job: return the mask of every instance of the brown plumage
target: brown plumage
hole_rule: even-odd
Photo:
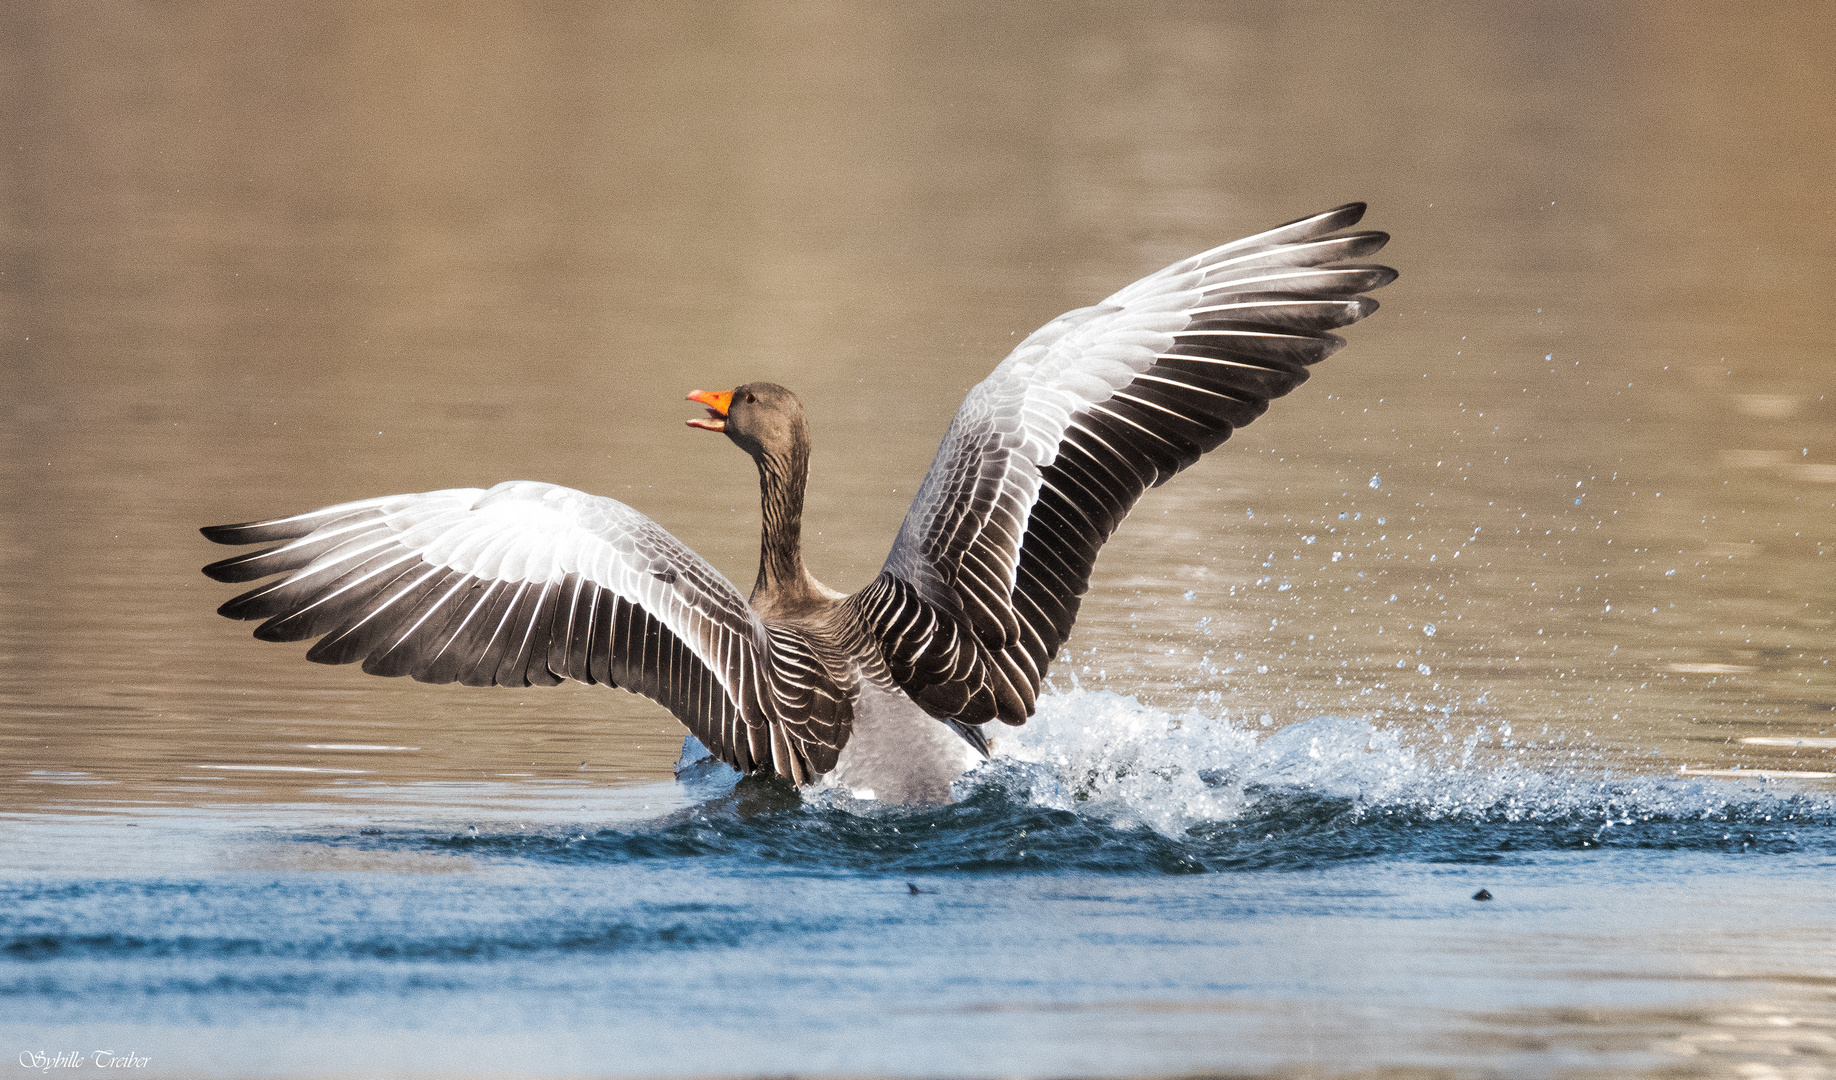
[[[1146,487],[1165,482],[1308,377],[1307,368],[1344,344],[1329,331],[1367,316],[1377,304],[1363,295],[1396,277],[1389,268],[1347,262],[1382,248],[1384,233],[1347,233],[1364,209],[1354,203],[1194,256],[1035,331],[969,396],[951,424],[879,576],[853,596],[823,586],[802,563],[801,527],[810,442],[802,405],[788,389],[767,382],[690,395],[710,410],[690,425],[722,432],[756,461],[763,512],[758,576],[750,598],[648,518],[614,500],[533,482],[363,500],[293,517],[203,530],[217,543],[283,543],[204,568],[224,582],[284,575],[223,605],[225,616],[265,620],[256,635],[268,640],[320,639],[307,658],[427,681],[526,686],[570,679],[624,686],[662,702],[719,758],[744,771],[771,771],[802,784],[824,778],[890,801],[944,801],[952,780],[988,751],[985,722],[1022,723],[1032,713],[1049,664],[1069,634],[1098,551]]]

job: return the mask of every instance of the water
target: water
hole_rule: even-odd
[[[1828,645],[1836,620],[1836,385],[1821,317],[1836,286],[1831,260],[1832,24],[1808,9],[1725,13],[1682,5],[1300,8],[1077,6],[400,11],[332,4],[297,11],[61,5],[0,13],[0,879],[0,1060],[77,1046],[147,1056],[139,1075],[1261,1074],[1824,1076],[1836,1070],[1836,681]],[[541,478],[615,496],[652,515],[740,582],[756,557],[756,481],[731,446],[685,428],[687,390],[767,377],[799,391],[816,428],[807,538],[817,576],[848,589],[872,576],[954,405],[1020,335],[1192,250],[1357,197],[1403,276],[1312,381],[1179,480],[1149,494],[1106,551],[1042,710],[944,810],[906,812],[716,775],[673,776],[682,730],[641,698],[591,687],[492,692],[405,684],[312,665],[209,613],[230,594],[195,569],[219,555],[194,529],[382,493]]]
[[[954,806],[911,812],[738,776],[710,762],[687,770],[681,783],[551,793],[543,809],[489,799],[466,821],[435,791],[380,813],[388,792],[321,792],[344,806],[293,806],[254,818],[163,814],[38,821],[29,849],[15,837],[0,985],[16,1025],[43,1044],[141,1054],[163,1070],[268,1075],[859,1073],[894,1075],[1178,1074],[1215,1067],[1359,1069],[1373,1061],[1420,1070],[1637,1073],[1683,1062],[1688,1075],[1717,1075],[1759,1061],[1822,1068],[1836,1024],[1836,957],[1801,950],[1828,938],[1836,895],[1821,887],[1836,859],[1836,796],[1698,780],[1588,777],[1435,759],[1364,721],[1322,717],[1266,737],[1196,713],[1177,717],[1102,691],[1052,697],[1016,746],[961,782]]]

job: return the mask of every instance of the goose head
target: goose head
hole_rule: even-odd
[[[754,458],[786,458],[807,447],[807,431],[802,403],[790,390],[770,382],[753,382],[724,392],[694,391],[686,398],[707,407],[708,417],[687,420],[689,426],[722,433]]]

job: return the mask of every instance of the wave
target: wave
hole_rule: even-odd
[[[1165,712],[1110,691],[1078,691],[1046,697],[1027,726],[999,734],[994,758],[959,781],[953,805],[924,808],[885,806],[832,788],[800,793],[783,782],[739,776],[710,760],[685,763],[681,776],[699,802],[650,822],[558,838],[526,835],[449,837],[432,842],[467,852],[568,861],[707,859],[796,867],[811,873],[969,874],[1018,872],[1197,873],[1230,869],[1301,869],[1349,859],[1394,858],[1440,862],[1503,862],[1538,852],[1625,849],[1769,853],[1836,852],[1836,796],[1723,781],[1538,768],[1511,761],[1482,762],[1473,736],[1444,756],[1411,744],[1403,732],[1356,718],[1322,717],[1268,732],[1199,712]]]
[[[797,948],[813,934],[882,934],[888,893],[963,893],[961,879],[1064,874],[1156,878],[1168,875],[1308,871],[1364,863],[1529,865],[1582,858],[1590,882],[1697,873],[1708,860],[1772,860],[1779,870],[1824,876],[1836,849],[1836,796],[1760,784],[1552,769],[1481,755],[1477,738],[1442,749],[1411,744],[1423,732],[1328,716],[1271,731],[1215,714],[1163,711],[1107,691],[1049,695],[1026,727],[1001,733],[995,757],[960,781],[953,805],[909,809],[856,799],[838,788],[808,792],[707,762],[686,766],[681,782],[694,802],[644,822],[456,835],[422,826],[289,836],[302,843],[455,855],[530,871],[503,876],[323,873],[278,885],[265,874],[75,881],[59,876],[0,884],[0,907],[17,913],[0,934],[0,1000],[57,998],[75,1008],[99,994],[308,997],[459,985],[455,964],[759,948],[763,943]],[[116,975],[108,963],[138,959],[158,962],[158,973]],[[789,879],[826,879],[842,888],[810,888]]]
[[[1267,816],[1298,805],[1333,806],[1334,817],[1350,820],[1390,817],[1417,821],[1482,824],[1597,821],[1604,827],[1659,821],[1730,820],[1836,824],[1836,797],[1826,792],[1791,792],[1741,783],[1652,775],[1616,776],[1610,767],[1553,769],[1506,758],[1487,764],[1477,752],[1486,734],[1471,733],[1451,751],[1432,752],[1413,742],[1407,731],[1357,718],[1320,717],[1265,733],[1201,712],[1170,713],[1108,691],[1079,691],[1042,698],[1037,717],[999,742],[998,760],[967,779],[970,786],[999,782],[1037,802],[1142,825],[1168,836]]]

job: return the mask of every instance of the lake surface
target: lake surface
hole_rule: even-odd
[[[1826,325],[1836,287],[1836,24],[1816,12],[1661,5],[970,5],[438,10],[60,4],[0,12],[0,1052],[0,1068],[59,1075],[58,1053],[116,1053],[135,1076],[1249,1075],[1814,1077],[1836,1075],[1836,370]],[[235,591],[196,572],[220,555],[195,529],[391,493],[541,478],[628,501],[745,583],[758,550],[755,474],[730,444],[683,427],[686,391],[770,378],[803,396],[816,440],[805,538],[813,571],[843,590],[869,581],[960,397],[1030,330],[1197,249],[1356,198],[1402,276],[1309,383],[1138,508],[1107,549],[1036,720],[1006,732],[952,807],[913,812],[676,765],[684,732],[663,710],[621,690],[430,687],[314,665],[211,613]]]

